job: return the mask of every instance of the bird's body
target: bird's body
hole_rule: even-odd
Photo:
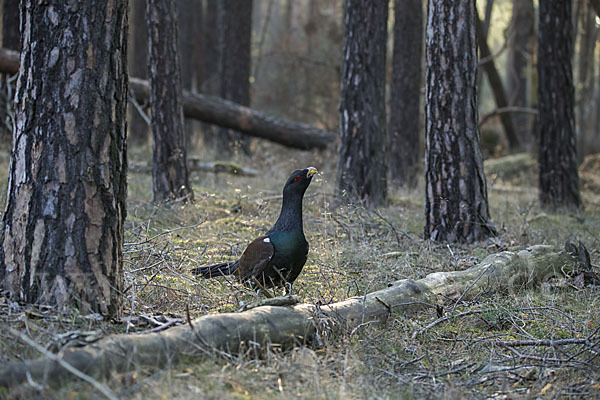
[[[294,171],[284,186],[282,207],[279,217],[274,225],[266,234],[255,239],[247,247],[240,258],[235,261],[195,268],[192,272],[201,275],[205,278],[234,274],[242,281],[258,287],[269,287],[291,285],[299,275],[306,261],[309,247],[303,232],[302,209],[302,202],[304,194],[313,176],[318,171],[314,168],[310,167],[303,170]]]

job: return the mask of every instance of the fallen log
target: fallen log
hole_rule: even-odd
[[[462,271],[432,273],[422,279],[398,281],[389,287],[366,295],[323,306],[300,304],[293,307],[262,306],[243,312],[203,316],[186,324],[155,333],[113,335],[79,349],[67,349],[58,353],[57,357],[85,374],[96,377],[106,377],[113,373],[127,371],[144,366],[164,367],[177,362],[183,357],[213,355],[218,352],[232,354],[250,346],[262,347],[279,346],[286,348],[300,344],[307,344],[351,330],[368,321],[383,322],[395,312],[413,312],[427,306],[468,299],[485,291],[507,292],[534,285],[552,276],[570,272],[577,268],[577,257],[550,246],[535,246],[518,252],[503,252],[486,257],[482,262]],[[56,382],[72,376],[55,360],[41,358],[36,360],[9,363],[0,369],[0,387],[10,387],[27,381],[28,377]]]
[[[216,97],[193,93],[184,90],[182,98],[184,113],[186,117],[232,129],[242,132],[248,135],[265,139],[290,147],[306,150],[314,148],[324,148],[329,144],[335,141],[336,135],[330,132],[322,130],[306,124],[277,117]],[[0,48],[0,72],[13,73],[19,72],[19,53],[11,50]],[[129,83],[130,89],[138,102],[143,103],[149,99],[149,82],[130,76]]]

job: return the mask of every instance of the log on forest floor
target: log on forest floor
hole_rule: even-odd
[[[310,125],[273,116],[217,97],[188,92],[184,90],[182,97],[184,115],[187,117],[242,132],[248,135],[265,139],[290,147],[306,150],[314,148],[322,149],[336,140],[336,134],[316,128]],[[19,72],[19,53],[11,50],[0,48],[0,72],[13,73]],[[149,82],[130,76],[129,86],[137,101],[141,103],[146,102],[149,98]]]
[[[155,333],[113,335],[79,349],[67,349],[57,354],[60,359],[86,374],[96,377],[108,377],[111,373],[128,371],[145,366],[162,367],[172,365],[183,357],[199,357],[235,353],[249,346],[265,347],[273,345],[289,348],[293,345],[319,343],[323,337],[335,340],[335,335],[370,321],[385,322],[393,312],[413,312],[424,307],[468,299],[483,292],[516,290],[536,284],[552,276],[570,272],[578,268],[578,257],[553,247],[539,245],[517,252],[503,252],[486,257],[482,262],[463,271],[437,272],[418,280],[400,280],[387,288],[366,295],[323,306],[300,304],[292,307],[262,306],[247,311],[203,316],[186,324]],[[0,369],[0,387],[10,387],[27,381],[28,377],[56,382],[73,377],[55,360],[41,358],[36,360],[9,363]]]

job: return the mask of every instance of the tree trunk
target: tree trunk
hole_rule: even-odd
[[[512,106],[525,108],[530,106],[529,85],[529,78],[531,75],[529,72],[529,61],[533,54],[534,26],[534,8],[532,0],[513,0],[513,6],[511,28],[511,34],[509,38],[508,45],[507,80],[507,91],[509,103]],[[512,118],[513,124],[515,128],[515,132],[521,143],[531,143],[533,136],[531,131],[532,127],[532,116],[525,113],[513,113]]]
[[[205,6],[205,11],[203,15],[203,22],[201,27],[203,40],[201,46],[201,54],[199,67],[202,71],[199,75],[198,89],[200,93],[216,96],[220,94],[219,69],[220,52],[219,39],[218,10],[218,2],[213,0],[207,0]],[[218,127],[210,124],[202,124],[203,138],[203,144],[206,149],[214,149],[216,145]]]
[[[201,58],[199,54],[204,38],[201,31],[202,17],[203,17],[202,2],[197,0],[177,0],[177,10],[178,14],[177,18],[179,29],[179,50],[181,66],[181,76],[182,88],[191,92],[197,91],[197,79],[201,72],[202,64],[200,61]],[[193,148],[195,128],[195,120],[188,118],[184,118],[184,124],[186,143],[186,148],[191,149]]]
[[[417,174],[419,170],[420,150],[420,109],[421,67],[423,36],[422,22],[423,18],[422,0],[394,0],[394,41],[390,103],[389,136],[390,143],[389,152],[389,170],[392,182],[397,185],[415,186],[417,182]]]
[[[538,122],[538,149],[540,202],[544,206],[552,209],[561,208],[577,208],[581,206],[576,158],[574,115],[574,95],[571,60],[572,48],[571,1],[541,1],[539,8],[538,69]]]
[[[198,94],[192,94],[183,90],[183,101],[184,115],[201,121],[241,131],[249,135],[272,141],[290,147],[305,150],[316,148],[323,149],[336,140],[337,135],[331,132],[325,131],[306,124],[280,118],[215,97]],[[0,48],[0,72],[16,73],[19,68],[19,54],[13,51]],[[147,102],[150,96],[149,82],[134,78],[129,79],[130,88],[139,103]]]
[[[486,184],[479,144],[479,134],[477,120],[476,77],[477,66],[475,26],[477,18],[474,2],[470,0],[458,0],[450,2],[439,0],[429,0],[426,46],[426,167],[426,223],[424,231],[425,237],[433,240],[455,242],[472,242],[480,240],[495,232],[489,216]]]
[[[219,68],[220,80],[220,97],[245,106],[250,106],[249,80],[250,76],[250,53],[252,17],[252,0],[221,0],[219,4],[220,28],[219,26],[221,49]],[[217,137],[216,146],[217,153],[222,156],[232,155],[238,149],[250,155],[250,143],[248,137],[239,133],[222,129]]]
[[[20,17],[19,6],[19,0],[4,0],[2,6],[2,39],[3,47],[11,50],[20,51],[21,45],[20,29],[19,24]]]
[[[477,15],[475,17],[475,27],[477,34],[481,59],[487,59],[480,65],[486,73],[496,104],[497,108],[504,108],[509,105],[502,81],[495,65],[493,57],[487,43],[487,39],[484,39],[482,23]],[[511,150],[514,152],[519,151],[520,143],[519,139],[516,135],[511,117],[507,112],[500,115],[500,120],[502,125]]]
[[[264,306],[238,313],[227,313],[203,316],[187,324],[156,333],[112,335],[80,349],[67,349],[56,355],[60,360],[89,375],[100,378],[142,367],[163,368],[166,362],[171,364],[190,357],[214,357],[215,352],[237,353],[253,345],[258,349],[267,349],[274,345],[279,349],[287,349],[300,343],[308,345],[320,342],[323,337],[335,341],[339,336],[369,322],[384,322],[398,313],[411,314],[424,308],[425,304],[456,303],[458,299],[468,300],[492,291],[499,293],[537,286],[546,279],[575,271],[579,266],[576,258],[566,252],[547,246],[534,246],[516,253],[508,251],[488,256],[480,263],[465,270],[433,273],[420,280],[405,279],[379,291],[327,305],[298,304],[292,307],[276,306]],[[46,358],[36,360],[10,363],[0,369],[0,387],[10,388],[31,379],[43,382],[63,382],[68,380],[70,374],[56,362]]]
[[[362,201],[368,206],[380,206],[386,204],[387,190],[387,164],[385,159],[387,138],[386,129],[385,90],[385,75],[388,3],[384,1],[367,2],[359,0],[346,0],[344,22],[345,29],[343,45],[343,67],[341,83],[340,118],[341,148],[340,146],[336,187],[337,197],[347,196],[348,200],[353,202]]]
[[[183,112],[179,57],[177,49],[177,38],[176,3],[169,0],[147,0],[146,14],[149,46],[149,63],[151,122],[151,127],[153,139],[153,202],[160,203],[184,198],[193,201],[193,192],[189,182],[186,160],[185,139],[183,125]]]
[[[582,7],[582,11],[581,15],[582,19],[578,58],[578,81],[576,86],[578,89],[576,105],[577,148],[577,158],[578,164],[582,163],[585,155],[584,153],[587,146],[587,141],[588,131],[595,131],[598,127],[589,123],[593,111],[594,65],[595,46],[597,37],[596,20],[596,15],[590,4],[585,3]]]
[[[127,44],[127,0],[80,2],[76,8],[68,2],[55,0],[47,2],[21,2],[21,20],[24,36],[17,95],[16,128],[13,139],[6,210],[3,219],[2,245],[0,249],[0,277],[6,294],[21,301],[54,305],[60,308],[76,305],[85,313],[96,312],[117,317],[119,312],[122,289],[122,251],[126,193],[126,168]]]
[[[143,79],[147,78],[148,52],[148,44],[145,15],[146,0],[129,0],[131,1],[130,32],[129,65],[129,73],[133,76]],[[145,144],[149,138],[150,129],[145,119],[140,114],[140,110],[130,104],[129,109],[129,129],[128,144],[138,146]],[[148,111],[147,100],[141,103],[143,113]]]

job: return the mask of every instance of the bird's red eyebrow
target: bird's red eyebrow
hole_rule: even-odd
[[[294,178],[293,182],[295,182],[302,178],[302,175],[298,175]]]

